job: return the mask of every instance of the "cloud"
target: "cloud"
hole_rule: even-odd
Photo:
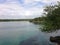
[[[19,5],[13,4],[13,5],[12,4],[9,4],[7,5],[6,3],[5,5],[0,5],[1,7],[0,7],[0,18],[2,16],[2,18],[19,18],[20,17],[20,18],[26,17],[24,16],[25,9],[22,8],[21,6],[18,6]],[[2,16],[3,15],[3,16]]]
[[[24,18],[33,18],[41,16],[42,12],[43,14],[43,9],[45,5],[50,5],[52,2],[54,4],[58,1],[60,0],[53,0],[55,1],[51,0],[42,0],[44,1],[40,0],[0,0],[0,18],[5,18],[3,19],[7,18],[11,19],[9,18],[21,18],[19,19]]]

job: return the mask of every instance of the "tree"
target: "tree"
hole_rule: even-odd
[[[47,31],[51,30],[50,31],[58,29],[60,29],[60,2],[58,2],[58,5],[51,6],[51,5],[46,7],[44,10],[46,14],[46,17],[44,22],[43,23],[44,27],[43,25],[43,30],[46,30],[44,31],[49,30]]]

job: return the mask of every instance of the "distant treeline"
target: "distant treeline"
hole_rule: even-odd
[[[37,24],[39,24],[43,23],[43,19],[44,21],[46,17],[39,17],[35,18],[29,21]]]
[[[31,19],[0,19],[0,21],[29,21],[33,19]]]

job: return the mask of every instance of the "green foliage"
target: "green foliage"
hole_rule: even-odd
[[[59,5],[49,6],[44,9],[45,12],[47,12],[45,20],[43,22],[43,26],[44,24],[43,29],[43,31],[51,31],[55,30],[60,29],[60,5],[58,4]],[[56,6],[57,6],[57,7],[56,8]]]
[[[32,22],[36,23],[34,22],[38,23],[38,22],[43,25],[42,31],[51,32],[49,31],[54,31],[60,29],[60,3],[59,1],[57,5],[51,5],[53,6],[50,5],[45,7],[44,12],[44,16],[36,18],[30,21]],[[41,28],[40,27],[40,29],[41,29]]]

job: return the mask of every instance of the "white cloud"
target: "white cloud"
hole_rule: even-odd
[[[24,15],[25,9],[22,7],[15,4],[11,5],[13,4],[1,4],[0,7],[0,17],[2,15],[8,16],[9,14],[12,18],[13,15],[16,19],[16,17],[20,17],[18,16],[24,17]],[[2,16],[2,17],[3,17],[4,16]]]
[[[36,13],[39,12],[39,9],[35,7],[35,8],[34,7],[27,10],[27,9],[24,8],[24,7],[22,7],[21,5],[13,3],[11,4],[9,3],[7,4],[6,2],[5,4],[0,4],[0,18],[27,18],[28,17],[28,18],[33,18],[31,16],[34,15],[34,13]],[[30,17],[29,17],[30,16]]]
[[[57,3],[57,1],[60,1],[60,0],[25,0],[24,3],[27,4],[35,2],[41,2],[47,4],[53,3]]]
[[[40,1],[41,2],[45,4],[55,3],[56,2],[60,0],[42,0],[44,1],[40,0],[24,0],[23,7],[22,4],[21,4],[16,0],[8,0],[4,3],[2,4],[0,4],[0,18],[32,18],[37,17],[41,15],[42,12],[43,14],[43,7],[42,7],[39,5],[37,5],[41,7],[36,7],[35,3]],[[30,7],[26,5],[33,5],[33,7]],[[27,7],[29,8],[27,10],[26,6]],[[42,3],[41,5],[43,6]],[[26,7],[24,7],[25,5]],[[34,7],[34,5],[35,5],[35,6]]]

